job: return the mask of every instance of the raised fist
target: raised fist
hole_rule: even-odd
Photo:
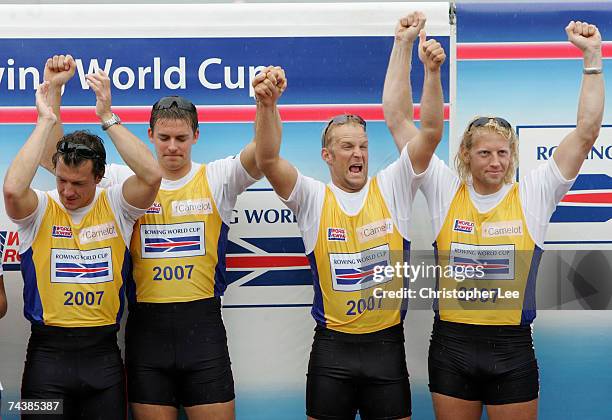
[[[596,26],[586,22],[576,21],[571,21],[565,29],[569,41],[583,52],[589,49],[594,50],[601,49],[602,39],[601,41],[601,36]]]
[[[43,78],[50,83],[50,88],[60,88],[63,86],[74,76],[76,68],[76,63],[71,55],[55,55],[46,61]]]
[[[416,11],[400,19],[397,24],[395,30],[395,40],[408,43],[413,43],[416,39],[420,32],[424,27],[426,22],[426,18],[423,12]]]

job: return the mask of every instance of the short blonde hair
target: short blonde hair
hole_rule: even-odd
[[[366,122],[361,116],[354,114],[341,114],[336,116],[329,120],[324,129],[322,133],[322,148],[326,148],[329,147],[332,141],[332,137],[331,135],[334,128],[341,125],[352,124],[360,126],[363,128],[364,132],[366,131]]]
[[[498,117],[476,116],[471,120],[463,134],[459,149],[455,156],[455,164],[459,178],[464,182],[468,182],[471,177],[470,165],[464,159],[464,153],[470,151],[473,145],[473,135],[479,133],[492,133],[500,135],[509,141],[509,145],[511,161],[503,180],[505,184],[512,183],[515,175],[515,171],[518,166],[518,138],[514,130],[506,120]]]

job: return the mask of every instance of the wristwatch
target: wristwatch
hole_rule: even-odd
[[[583,68],[583,74],[600,74],[603,72],[603,68],[601,66],[599,67],[587,67]]]
[[[121,120],[117,114],[113,113],[112,114],[111,118],[107,120],[102,122],[101,126],[104,131],[105,131],[112,126],[116,124],[121,124]]]

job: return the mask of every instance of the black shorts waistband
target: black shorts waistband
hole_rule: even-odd
[[[29,348],[37,348],[44,347],[68,351],[79,351],[91,347],[111,349],[117,348],[117,334],[120,326],[116,324],[96,327],[63,327],[31,324],[31,334],[29,342]]]
[[[531,325],[482,325],[458,323],[436,319],[435,318],[433,329],[434,332],[452,335],[456,334],[459,335],[473,337],[482,337],[493,338],[497,337],[501,338],[512,337],[520,337],[531,336]]]
[[[158,303],[142,302],[137,302],[130,305],[129,310],[131,312],[156,314],[163,313],[188,313],[192,312],[196,313],[220,310],[221,306],[221,297],[212,297],[198,300],[183,302]]]
[[[336,331],[331,329],[319,326],[315,327],[315,339],[325,339],[336,340],[344,342],[358,343],[373,342],[384,340],[400,341],[404,341],[404,333],[403,324],[402,323],[377,331],[368,333],[354,334]]]
[[[86,337],[110,335],[116,334],[119,330],[119,325],[115,324],[103,326],[89,327],[65,327],[53,326],[38,324],[31,324],[31,331],[33,335],[41,336],[60,337],[64,338],[75,337]]]

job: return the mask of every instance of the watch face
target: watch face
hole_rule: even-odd
[[[119,117],[115,114],[113,113],[112,117],[108,120],[104,122],[103,122],[102,126],[103,130],[105,130],[116,124],[121,123],[121,121]]]

